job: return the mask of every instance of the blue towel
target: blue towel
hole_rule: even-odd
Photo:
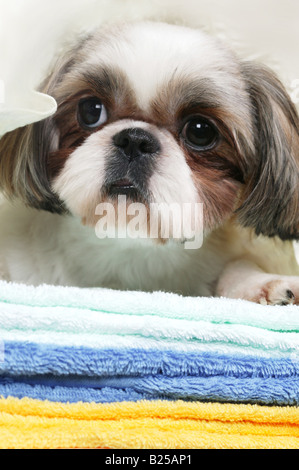
[[[26,397],[57,402],[92,402],[101,403],[127,401],[154,400],[191,400],[228,403],[251,403],[263,405],[290,406],[299,406],[299,378],[277,379],[270,378],[264,379],[259,378],[239,379],[232,377],[224,377],[218,376],[206,378],[200,377],[178,377],[152,376],[124,378],[120,377],[105,379],[76,378],[46,377],[21,377],[17,379],[6,377],[0,378],[0,395],[6,398],[12,396],[19,398]]]
[[[0,395],[7,397],[12,395],[20,398],[26,396],[34,398],[68,402],[81,401],[108,402],[147,399],[178,399],[246,403],[255,403],[271,405],[297,405],[299,401],[299,361],[291,359],[273,359],[250,356],[227,356],[214,353],[192,353],[180,351],[162,351],[133,349],[127,350],[95,349],[83,347],[62,347],[51,345],[7,342],[5,346],[5,360],[0,366]]]

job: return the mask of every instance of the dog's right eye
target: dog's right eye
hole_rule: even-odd
[[[79,102],[78,107],[78,121],[81,126],[85,129],[93,129],[98,127],[103,124],[107,121],[107,112],[105,107],[102,103],[98,98],[85,98]]]
[[[214,126],[210,123],[204,119],[200,117],[196,117],[187,122],[183,131],[183,136],[186,144],[195,149],[199,151],[209,149],[214,146],[217,142],[218,134]]]

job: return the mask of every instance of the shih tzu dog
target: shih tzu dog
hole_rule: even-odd
[[[2,279],[36,285],[40,283],[148,291],[160,290],[195,296],[222,296],[245,299],[265,304],[299,303],[299,272],[292,241],[299,238],[299,119],[294,106],[279,80],[270,70],[253,62],[240,60],[215,39],[200,31],[152,21],[105,27],[89,35],[59,59],[50,75],[41,86],[41,91],[55,97],[58,107],[56,114],[43,121],[6,134],[0,141],[0,185],[6,198],[0,209],[0,275]],[[167,207],[172,204],[180,206],[202,204],[202,216],[193,225],[203,234],[203,243],[195,249],[186,249],[186,233],[177,236],[174,232],[182,222],[179,212],[173,211],[168,236],[162,226],[166,219]],[[144,236],[119,236],[133,218],[128,211],[120,222],[119,205],[127,209],[133,204],[144,207],[146,220],[140,230]],[[147,224],[153,203],[163,207],[157,217],[158,236],[152,238]],[[106,237],[101,236],[99,222],[104,213],[106,207]],[[116,219],[107,217],[110,205],[118,212]]]

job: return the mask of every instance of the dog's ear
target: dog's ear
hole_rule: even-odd
[[[62,202],[59,199],[53,192],[51,188],[51,180],[48,163],[50,154],[58,149],[59,145],[59,133],[53,116],[41,121],[15,130],[4,135],[0,140],[0,191],[10,199],[19,198],[27,205],[34,208],[47,210],[52,212],[61,213],[65,212]],[[39,91],[53,96],[56,88],[73,64],[72,51],[59,59],[53,73],[49,75],[41,86]]]
[[[283,86],[274,73],[267,68],[251,62],[245,62],[241,65],[243,74],[251,101],[255,150],[255,155],[248,155],[248,166],[241,206],[238,210],[239,221],[245,226],[254,228],[256,233],[268,236],[278,236],[283,240],[299,238],[299,118],[295,107]]]
[[[63,211],[61,203],[51,189],[47,166],[47,159],[49,154],[55,147],[57,140],[56,129],[51,117],[44,121],[20,128],[6,134],[0,139],[0,189],[7,198],[22,200],[27,206],[59,213]]]

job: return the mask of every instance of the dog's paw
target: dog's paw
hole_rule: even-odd
[[[299,276],[277,275],[263,272],[262,270],[251,262],[244,260],[240,260],[228,264],[219,279],[216,289],[216,295],[231,298],[247,300],[264,305],[289,305],[294,304],[299,305]]]
[[[295,303],[295,295],[290,286],[288,282],[284,280],[271,280],[261,287],[257,296],[252,300],[263,305],[287,305]]]

